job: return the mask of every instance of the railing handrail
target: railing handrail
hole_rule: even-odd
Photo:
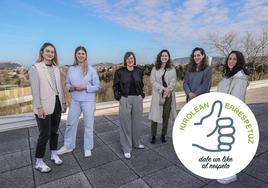
[[[26,102],[28,102],[32,101],[32,95],[28,95],[28,96],[17,97],[15,98],[1,101],[0,106],[1,107],[9,106],[11,105],[18,104]],[[266,80],[251,81],[250,84],[249,89],[253,87],[253,88],[257,88],[254,86],[258,85],[258,87],[262,85],[264,86],[262,87],[268,86],[268,79],[264,79]],[[184,96],[185,96],[184,92],[182,91],[178,91],[180,92],[176,92],[176,98],[177,96],[177,95]],[[107,101],[109,102],[104,102],[98,103],[96,104],[101,104],[105,105],[105,103],[113,102],[115,101]],[[216,87],[212,87],[211,90],[211,91],[215,91],[216,89]],[[146,100],[148,97],[145,98],[145,99]],[[112,108],[111,105],[110,108]]]

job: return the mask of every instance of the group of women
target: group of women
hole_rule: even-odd
[[[45,153],[47,143],[49,140],[51,153],[51,159],[56,165],[60,165],[64,162],[57,156],[69,152],[70,152],[75,148],[77,128],[79,122],[79,118],[82,111],[85,129],[84,134],[84,151],[85,157],[91,156],[91,151],[93,148],[93,133],[94,115],[96,103],[96,93],[100,88],[100,83],[98,74],[92,66],[88,65],[87,56],[87,52],[85,48],[81,46],[77,47],[74,54],[74,64],[69,68],[66,80],[65,85],[71,96],[71,101],[67,119],[64,140],[64,145],[57,151],[58,139],[58,131],[62,112],[66,112],[66,104],[63,86],[63,82],[61,79],[56,49],[52,43],[44,43],[40,50],[38,61],[29,69],[29,75],[32,89],[33,101],[33,107],[39,131],[39,135],[37,143],[35,156],[36,158],[35,168],[41,172],[48,172],[52,170],[43,160]]]
[[[58,63],[56,49],[51,43],[44,43],[40,50],[38,61],[29,69],[29,75],[32,89],[33,101],[33,107],[38,127],[40,133],[38,138],[35,155],[36,159],[35,168],[41,172],[48,172],[52,170],[43,160],[45,153],[47,141],[49,141],[51,153],[51,159],[56,165],[60,165],[64,162],[58,156],[73,151],[76,144],[76,136],[79,119],[81,112],[83,113],[84,127],[84,153],[85,157],[90,157],[93,146],[93,135],[94,115],[96,104],[96,94],[101,87],[98,75],[94,68],[88,64],[86,48],[80,46],[75,49],[74,58],[74,64],[69,68],[66,80],[65,85],[71,96],[71,101],[68,113],[64,138],[64,145],[57,151],[58,139],[58,131],[61,117],[61,113],[66,111],[66,104],[63,86]],[[143,127],[143,99],[145,96],[143,78],[143,69],[137,66],[135,54],[132,52],[126,52],[124,58],[123,66],[115,71],[113,86],[114,98],[119,101],[120,137],[121,147],[125,158],[131,158],[132,148],[144,149],[141,138]],[[152,96],[149,114],[149,120],[151,120],[151,143],[156,144],[157,128],[158,123],[162,124],[161,141],[166,143],[169,118],[175,119],[177,114],[176,112],[175,89],[177,77],[175,68],[172,64],[170,54],[168,50],[164,49],[156,57],[155,65],[152,70],[150,77],[152,88]],[[200,95],[210,91],[212,79],[212,70],[208,63],[205,51],[201,48],[194,48],[190,56],[190,59],[184,79],[183,87],[186,94],[186,102]],[[248,84],[247,71],[245,67],[245,60],[242,53],[238,51],[232,51],[228,56],[225,63],[224,78],[218,83],[218,91],[233,95],[244,101]],[[217,181],[221,183],[228,183],[236,180],[236,176]]]

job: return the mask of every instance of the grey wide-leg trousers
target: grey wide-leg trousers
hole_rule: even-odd
[[[122,149],[124,153],[131,153],[132,147],[132,146],[136,147],[140,145],[141,143],[141,132],[143,124],[142,113],[143,115],[143,100],[141,96],[139,95],[140,96],[135,96],[121,97],[120,102],[119,110],[120,128],[120,140]]]

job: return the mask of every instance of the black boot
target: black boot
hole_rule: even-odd
[[[151,143],[154,144],[156,143],[156,137],[154,136],[152,136]]]
[[[164,135],[161,136],[162,143],[166,143],[166,139]]]

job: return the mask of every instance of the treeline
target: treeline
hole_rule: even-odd
[[[97,102],[102,102],[114,100],[112,87],[113,83],[113,77],[115,70],[120,67],[117,65],[110,66],[112,67],[102,69],[97,71],[99,75],[102,87],[100,91],[97,96]],[[246,66],[250,74],[248,79],[252,81],[255,80],[268,79],[268,57],[260,57],[255,60],[255,62],[250,62],[246,64]],[[8,71],[4,71],[6,72],[1,72],[0,85],[16,85],[19,87],[25,87],[30,86],[29,77],[27,71],[22,72],[16,71],[12,74]],[[151,91],[150,74],[152,69],[154,65],[152,64],[147,64],[143,65],[138,65],[143,68],[144,72],[144,82],[145,86],[144,89],[146,96],[151,95]],[[224,62],[214,62],[212,65],[213,74],[212,81],[212,86],[216,86],[221,78],[222,80]],[[177,82],[176,91],[183,91],[182,85],[184,76],[187,69],[187,65],[180,64],[175,67],[177,75]],[[69,67],[65,66],[61,67],[62,79],[63,83],[65,80],[67,71]],[[1,89],[7,89],[6,87]]]

